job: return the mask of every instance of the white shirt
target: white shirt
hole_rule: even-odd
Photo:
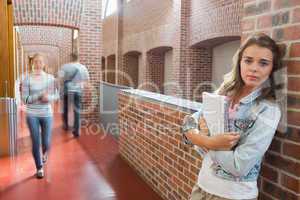
[[[86,66],[83,65],[77,62],[72,62],[74,63],[68,63],[63,65],[59,71],[58,73],[58,77],[63,79],[64,80],[69,80],[71,81],[67,84],[68,90],[69,91],[76,91],[80,92],[81,91],[83,82],[89,80],[89,73],[86,67]]]
[[[257,198],[258,194],[257,181],[243,182],[238,182],[226,180],[218,177],[214,175],[214,173],[211,167],[213,164],[213,162],[210,157],[209,153],[207,154],[206,154],[202,162],[202,167],[200,170],[197,183],[200,188],[206,192],[221,197],[229,199],[239,200],[246,199],[252,199]]]

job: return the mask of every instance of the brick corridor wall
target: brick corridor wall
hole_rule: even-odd
[[[170,1],[166,1],[154,0],[150,1],[146,0],[142,0],[138,1],[132,1],[128,3],[124,3],[124,30],[123,28],[124,34],[124,38],[136,35],[138,33],[142,33],[146,31],[152,32],[158,29],[156,28],[169,24],[173,23],[174,21],[173,15],[176,14],[174,8],[178,6],[178,0]],[[159,39],[165,40],[167,35],[171,34],[171,30],[164,30],[167,31],[160,36],[154,35],[150,35],[147,37],[153,37],[156,39],[161,38]],[[147,42],[147,46],[152,44]],[[144,33],[140,36],[145,35]]]
[[[49,1],[43,0],[44,1],[38,0],[25,1],[23,0],[13,0],[14,10],[14,25],[48,25],[61,26],[75,28],[79,28],[82,14],[83,14],[84,0],[70,0],[66,1],[56,0]],[[98,4],[102,4],[99,1]]]
[[[99,121],[98,111],[99,107],[98,96],[98,89],[101,73],[102,40],[102,27],[101,10],[102,0],[91,0],[87,1],[81,0],[74,0],[62,1],[58,0],[48,1],[43,1],[33,0],[31,1],[15,0],[13,1],[14,9],[15,25],[38,25],[70,28],[75,29],[79,29],[79,59],[82,64],[86,65],[89,71],[91,79],[90,82],[90,91],[84,95],[83,100],[82,117],[85,122]]]
[[[119,119],[120,128],[119,149],[121,155],[131,166],[163,199],[170,200],[187,200],[196,181],[201,163],[199,156],[194,150],[181,143],[182,136],[180,131],[183,118],[188,112],[173,108],[146,99],[138,98],[123,92],[119,94]]]
[[[168,94],[185,98],[199,100],[198,95],[193,96],[194,89],[199,86],[199,82],[206,82],[211,80],[211,54],[209,48],[205,54],[203,49],[190,49],[190,38],[194,37],[189,32],[196,25],[190,22],[190,17],[192,22],[199,21],[198,15],[195,15],[195,10],[191,10],[191,0],[177,0],[172,3],[168,1],[158,3],[155,1],[148,1],[124,3],[122,21],[123,27],[122,37],[118,39],[122,41],[121,50],[117,51],[123,55],[123,59],[119,59],[118,70],[122,71],[126,71],[125,66],[120,66],[125,62],[124,57],[128,52],[135,51],[141,52],[143,61],[139,67],[140,73],[145,73],[140,76],[145,78],[141,82],[147,81],[152,75],[146,73],[153,73],[148,69],[147,58],[147,52],[152,49],[161,48],[165,46],[172,47],[173,49],[172,73],[173,71],[171,82],[178,85],[170,90]],[[113,15],[104,20],[104,34],[103,41],[105,48],[105,57],[116,51],[116,34],[108,30],[114,30],[117,22],[117,17]],[[232,34],[232,29],[228,28],[227,32],[223,31],[222,36]],[[216,4],[214,9],[219,8],[221,4]],[[193,42],[201,42],[201,40],[192,39]],[[201,87],[204,91],[210,87]],[[187,79],[191,76],[195,77],[195,79]],[[122,78],[120,78],[119,83],[122,83]],[[228,5],[235,6],[227,2]],[[142,88],[147,89],[147,87],[142,86]],[[139,16],[138,20],[135,16]],[[235,13],[237,9],[232,12]]]
[[[220,0],[216,1],[200,0],[190,0],[190,19],[189,24],[190,28],[189,35],[189,46],[205,40],[221,37],[228,36],[238,36],[241,34],[240,23],[242,7],[243,7],[242,0]]]
[[[210,91],[215,88],[211,87],[212,74],[212,49],[215,45],[230,41],[234,38],[238,38],[241,34],[240,25],[241,11],[242,5],[241,1],[234,1],[230,0],[220,1],[192,0],[184,0],[181,2],[180,45],[179,49],[180,53],[179,76],[179,82],[182,92],[176,95],[184,98],[197,101],[201,101],[201,95],[202,91]]]
[[[181,0],[167,1],[158,1],[160,0],[150,1],[144,0],[141,2],[135,1],[130,2],[124,9],[124,28],[124,37],[123,46],[124,52],[136,50],[137,51],[142,52],[140,71],[140,83],[144,83],[150,81],[149,77],[153,77],[153,71],[149,69],[149,63],[148,52],[154,49],[158,49],[168,47],[176,50],[172,52],[173,61],[172,62],[172,79],[168,81],[175,82],[178,86],[179,76],[179,71],[174,69],[179,69],[179,65],[180,27],[180,10]],[[164,75],[161,75],[161,80],[156,79],[158,84],[158,87],[161,92],[164,90],[162,86],[164,80]],[[179,90],[175,90],[172,92],[167,93],[173,95]],[[141,16],[137,21],[134,16]],[[143,85],[141,88],[148,88]],[[164,71],[163,67],[160,71]],[[160,61],[164,63],[164,60]]]
[[[103,21],[103,56],[107,57],[108,56],[116,53],[116,48],[117,30],[117,20],[118,20],[116,13],[106,17]]]
[[[36,51],[37,53],[38,49],[34,50],[34,46],[39,46],[44,45],[43,51],[48,55],[49,62],[56,63],[55,69],[58,69],[61,65],[66,63],[70,61],[70,55],[72,51],[72,29],[62,27],[48,26],[28,26],[23,25],[18,27],[19,32],[20,34],[21,44],[25,46],[31,46],[31,51]],[[56,48],[58,52],[53,55],[53,48]],[[49,51],[47,52],[46,46],[49,46]]]
[[[287,87],[288,91],[287,96],[287,117],[288,129],[286,133],[277,132],[270,148],[265,157],[262,170],[262,174],[260,178],[260,199],[265,200],[273,199],[280,200],[300,200],[300,119],[300,70],[300,11],[300,1],[288,0],[290,1],[278,0],[264,0],[266,1],[244,0],[244,16],[242,22],[243,34],[243,38],[254,32],[262,31],[268,34],[282,45],[286,50],[286,54],[284,58],[287,69]]]

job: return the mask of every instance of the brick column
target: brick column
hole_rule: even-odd
[[[87,1],[84,1],[83,12],[81,19],[79,33],[79,55],[81,63],[87,66],[90,74],[90,80],[92,92],[91,95],[85,96],[83,103],[83,118],[89,120],[88,122],[94,121],[98,121],[99,106],[98,89],[99,82],[101,75],[101,67],[102,45],[102,30],[101,7],[101,0],[91,0]]]
[[[117,0],[118,4],[117,26],[117,45],[116,64],[116,83],[121,85],[125,85],[124,75],[123,74],[125,71],[124,67],[123,52],[122,48],[123,34],[123,8],[124,10],[123,4],[123,0]]]

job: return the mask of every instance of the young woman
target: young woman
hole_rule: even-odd
[[[44,177],[43,164],[47,159],[47,153],[50,146],[53,116],[52,111],[51,102],[55,100],[59,97],[55,84],[55,80],[53,76],[44,72],[43,69],[45,66],[45,62],[44,57],[40,54],[35,54],[32,61],[33,67],[32,73],[25,77],[22,83],[22,99],[26,106],[26,118],[27,124],[29,129],[32,142],[32,151],[37,171],[36,175],[38,179]],[[42,143],[42,151],[43,155],[41,158],[40,147],[41,147],[40,140]]]
[[[262,159],[272,140],[279,122],[281,116],[281,112],[275,98],[275,87],[274,72],[282,66],[281,59],[282,55],[278,46],[270,37],[264,34],[257,34],[248,38],[242,45],[237,52],[233,60],[234,64],[232,71],[226,76],[224,81],[221,86],[217,91],[218,94],[226,96],[226,108],[228,112],[228,127],[225,133],[214,136],[210,136],[200,129],[192,126],[188,123],[183,125],[185,137],[193,144],[208,150],[203,159],[202,166],[199,173],[197,182],[191,194],[191,200],[218,200],[233,199],[238,200],[253,199],[257,199],[258,194],[257,179],[259,175]],[[202,119],[202,114],[200,110],[191,116],[198,121]]]

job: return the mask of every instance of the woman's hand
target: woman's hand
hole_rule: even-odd
[[[193,144],[201,148],[205,151],[208,152],[209,148],[208,150],[207,145],[208,147],[207,142],[209,137],[208,135],[203,133],[197,129],[192,129],[190,130],[185,134],[186,136],[192,143]]]
[[[236,145],[240,138],[240,135],[235,132],[228,132],[228,133],[216,135],[208,137],[207,143],[207,147],[212,150],[230,150]]]
[[[199,122],[199,130],[197,129],[193,129],[189,130],[186,134],[186,136],[193,144],[205,149],[212,150],[230,150],[236,145],[240,138],[240,135],[236,132],[231,132],[221,133],[217,135],[211,136],[207,135],[209,134],[209,130],[205,120],[203,117],[200,117]]]
[[[201,132],[201,134],[208,135],[209,134],[209,130],[206,122],[204,118],[202,117],[200,117],[199,120],[198,125],[199,123],[199,129]]]
[[[48,103],[49,102],[48,93],[46,92],[42,94],[39,100],[43,103]]]

